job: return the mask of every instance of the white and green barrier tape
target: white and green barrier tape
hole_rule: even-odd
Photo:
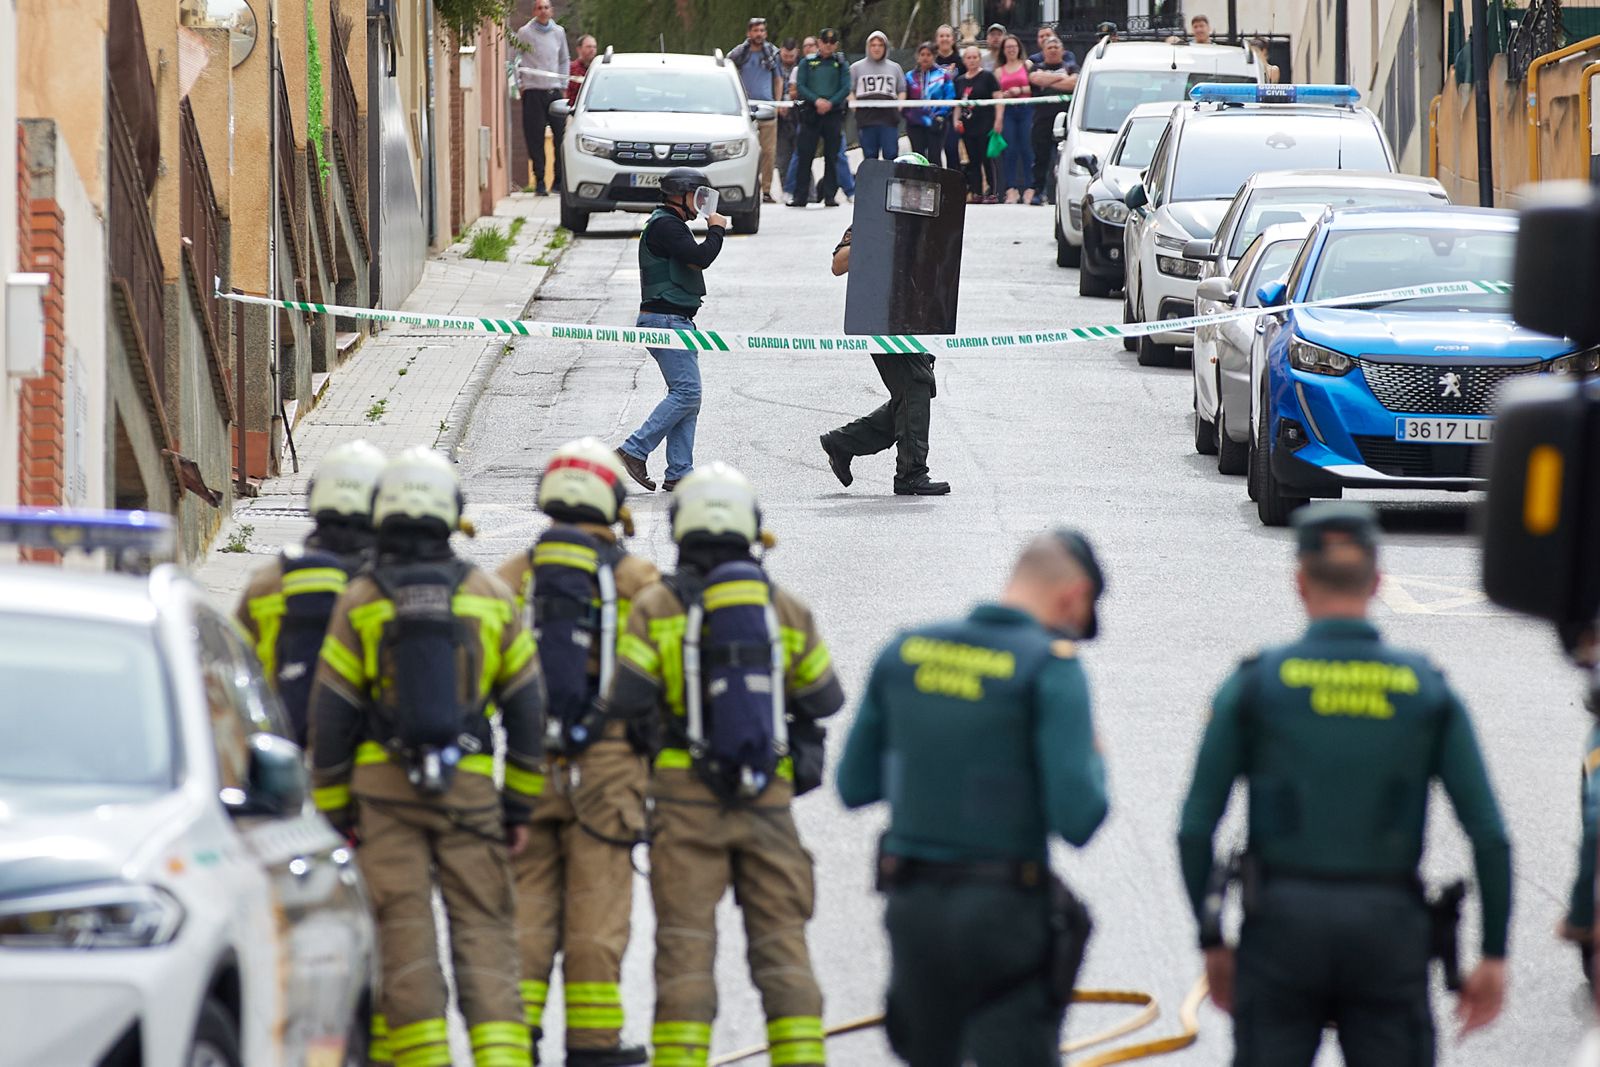
[[[982,106],[1027,106],[1068,103],[1072,98],[1071,94],[1050,94],[1041,96],[1005,98],[856,100],[840,106],[843,110],[874,109],[885,109],[948,108]],[[805,107],[802,101],[785,100],[781,101],[750,101],[754,104],[765,104],[779,109]],[[1174,107],[1180,102],[1174,100]]]
[[[846,352],[894,354],[941,354],[1069,344],[1189,331],[1199,326],[1255,318],[1298,308],[1333,307],[1392,302],[1448,296],[1510,293],[1510,283],[1498,281],[1462,281],[1388,289],[1329,299],[1139,323],[1113,323],[1059,327],[1042,327],[999,333],[914,334],[875,335],[747,333],[705,329],[686,330],[544,322],[531,320],[441,315],[342,306],[219,292],[221,298],[245,304],[436,329],[537,338],[554,341],[721,352],[741,351]]]

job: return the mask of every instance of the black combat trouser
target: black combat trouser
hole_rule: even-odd
[[[1034,160],[1034,170],[1032,186],[1041,197],[1051,194],[1055,169],[1055,153],[1058,143],[1053,136],[1053,115],[1042,114],[1036,116],[1031,133],[1031,137]]]
[[[561,144],[564,136],[566,117],[550,113],[550,104],[565,97],[563,91],[551,89],[529,89],[522,92],[522,124],[535,187],[539,189],[546,189],[545,130],[549,127],[554,158],[552,180],[549,187],[559,190],[563,187],[563,178]]]
[[[1278,878],[1265,881],[1245,917],[1238,950],[1234,1021],[1235,1067],[1310,1067],[1327,1025],[1335,1025],[1346,1067],[1427,1067],[1435,1062],[1435,1037],[1428,993],[1430,919],[1419,888],[1398,885]]]
[[[890,395],[889,400],[869,414],[838,428],[827,435],[829,445],[852,456],[872,455],[897,445],[896,487],[909,485],[924,479],[928,473],[927,461],[931,420],[931,400],[936,393],[932,356],[920,355],[875,354],[871,356]]]
[[[1047,892],[1001,885],[916,883],[889,891],[885,917],[893,965],[887,999],[887,1033],[894,1052],[912,1067],[957,1067],[970,1061],[980,1067],[1058,1067],[1061,1061],[1057,1047],[1065,1010],[1051,995],[1047,970],[1051,942]]]
[[[796,141],[796,152],[799,156],[793,199],[802,204],[809,202],[812,185],[812,163],[820,140],[822,147],[824,164],[818,188],[818,199],[824,201],[836,198],[838,185],[836,160],[841,147],[846,110],[841,105],[820,116],[812,106],[801,108]]]

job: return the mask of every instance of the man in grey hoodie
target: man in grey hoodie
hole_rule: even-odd
[[[905,98],[905,73],[899,64],[887,58],[888,38],[882,31],[873,31],[866,40],[866,57],[852,64],[850,70],[852,100],[858,103],[865,101],[890,101]],[[898,153],[900,113],[896,108],[860,108],[856,112],[858,136],[864,159],[884,158],[892,160]]]
[[[565,127],[565,117],[549,113],[550,105],[565,96],[571,60],[565,29],[553,21],[552,0],[536,0],[532,18],[516,32],[517,74],[521,97],[523,130],[533,174],[536,195],[547,196],[544,144],[546,128],[550,130],[554,152],[554,185],[559,189],[562,183],[561,143]]]

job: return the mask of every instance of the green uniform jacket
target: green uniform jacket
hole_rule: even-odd
[[[887,799],[893,812],[884,850],[897,856],[943,862],[1047,859],[1048,835],[1053,831],[1075,845],[1085,844],[1105,818],[1108,806],[1104,764],[1095,744],[1087,683],[1073,643],[1050,632],[1025,613],[998,605],[980,605],[966,618],[901,634],[878,656],[839,766],[837,787],[847,808]]]
[[[801,60],[796,79],[796,89],[802,101],[813,104],[820,99],[827,99],[836,110],[847,102],[851,86],[849,66],[838,53],[825,59],[816,53]]]
[[[1178,841],[1183,874],[1196,915],[1200,916],[1213,864],[1213,835],[1238,777],[1249,782],[1248,849],[1268,870],[1314,876],[1403,878],[1414,873],[1421,857],[1431,779],[1440,779],[1472,844],[1483,907],[1483,955],[1497,958],[1505,955],[1511,891],[1509,843],[1467,712],[1438,671],[1424,657],[1386,646],[1374,625],[1356,618],[1314,621],[1301,641],[1267,651],[1238,668],[1216,694],[1181,817]]]

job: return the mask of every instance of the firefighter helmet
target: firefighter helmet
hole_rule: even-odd
[[[670,511],[673,539],[680,544],[693,537],[740,541],[746,544],[754,544],[761,540],[761,515],[752,483],[730,464],[718,461],[691,472],[676,486]]]
[[[422,445],[404,450],[385,466],[378,480],[373,509],[373,525],[380,526],[392,519],[408,519],[419,522],[436,521],[442,524],[446,533],[460,529],[463,495],[454,466],[441,454]]]
[[[362,520],[371,520],[374,490],[386,463],[386,457],[377,447],[362,439],[340,444],[329,451],[318,464],[307,490],[307,510],[314,520],[329,515]]]
[[[540,479],[537,492],[537,506],[558,521],[575,522],[586,521],[609,525],[619,522],[619,511],[626,496],[626,473],[615,452],[595,437],[584,437],[561,446],[549,460]]]

